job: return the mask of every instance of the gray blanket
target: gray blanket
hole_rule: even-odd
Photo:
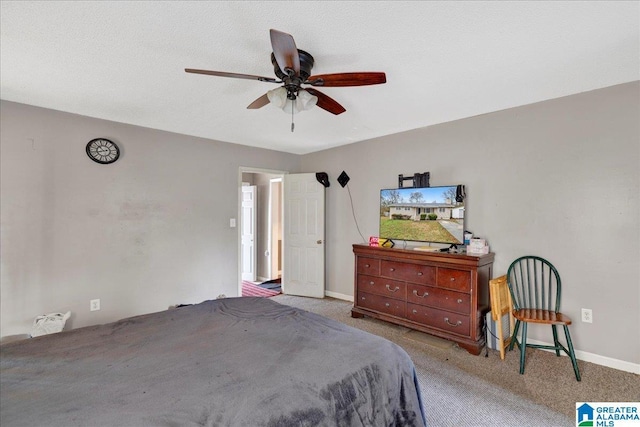
[[[3,427],[18,426],[310,426],[423,426],[425,422],[414,366],[406,352],[394,343],[327,318],[263,298],[228,298],[125,319],[117,322],[43,336],[0,346],[0,422]]]

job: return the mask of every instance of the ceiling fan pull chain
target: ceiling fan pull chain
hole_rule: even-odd
[[[292,102],[291,104],[292,108],[291,115],[292,119],[291,128],[291,132],[294,132],[294,103]]]

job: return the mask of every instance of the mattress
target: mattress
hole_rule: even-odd
[[[406,351],[390,341],[321,316],[264,298],[245,297],[215,300],[121,320],[103,325],[82,328],[0,345],[0,423],[4,426],[260,426],[424,426],[425,418],[414,366]]]

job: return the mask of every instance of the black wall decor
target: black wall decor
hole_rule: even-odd
[[[338,180],[339,184],[344,188],[347,183],[348,183],[350,179],[346,172],[345,171],[341,171],[343,172],[339,175]]]
[[[318,182],[322,184],[325,188],[330,186],[328,175],[326,172],[320,172],[316,173],[316,178],[318,181]]]

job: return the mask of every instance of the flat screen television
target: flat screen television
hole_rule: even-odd
[[[382,189],[380,193],[380,217],[379,240],[397,240],[438,243],[456,245],[464,245],[464,222],[465,212],[464,197],[465,193],[464,186],[452,185],[421,188],[412,187],[408,188]]]

